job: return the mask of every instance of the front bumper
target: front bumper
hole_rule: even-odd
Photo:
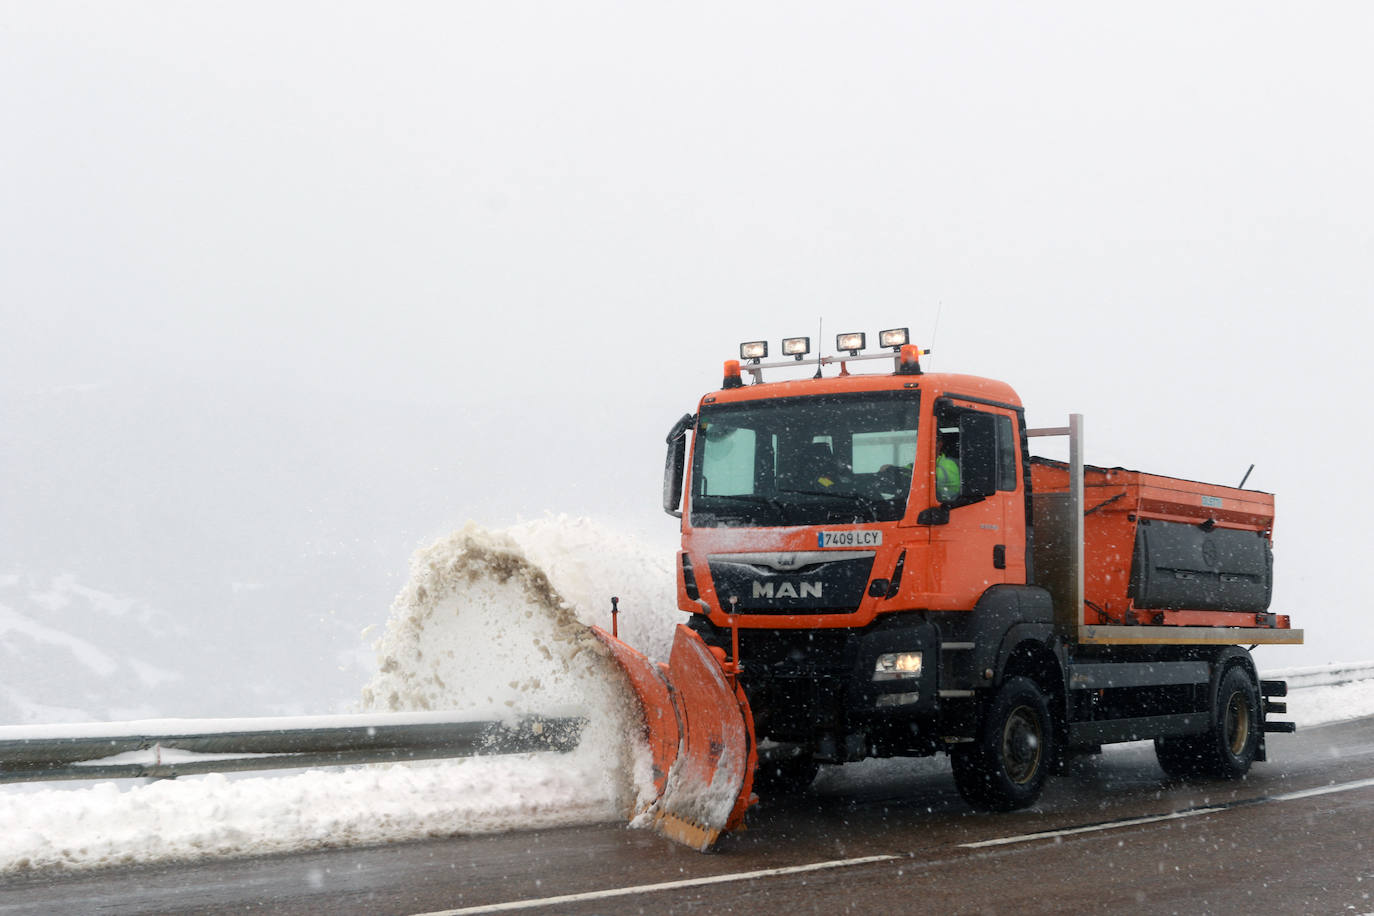
[[[937,748],[935,725],[939,715],[939,638],[937,629],[918,614],[888,614],[866,628],[782,629],[743,629],[739,630],[741,681],[750,702],[758,738],[802,746],[819,759],[838,762],[866,757],[930,753]],[[920,652],[922,660],[919,675],[873,679],[880,656]],[[730,630],[716,627],[704,615],[693,615],[690,625],[709,644],[730,651]]]

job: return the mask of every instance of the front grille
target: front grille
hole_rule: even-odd
[[[870,579],[874,560],[872,552],[828,561],[809,563],[789,569],[779,569],[775,564],[723,555],[709,557],[709,569],[722,609],[759,614],[789,614],[852,613],[858,609]]]

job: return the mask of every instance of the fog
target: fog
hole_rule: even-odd
[[[1275,603],[1308,633],[1306,647],[1260,650],[1262,667],[1369,658],[1374,628],[1363,608],[1363,527],[1374,501],[1357,473],[1373,444],[1363,399],[1374,379],[1363,340],[1372,299],[1374,11],[1364,4],[932,5],[694,4],[0,3],[0,583],[6,608],[51,628],[137,642],[145,661],[182,678],[178,714],[322,711],[352,699],[373,663],[364,626],[382,623],[414,549],[473,520],[497,527],[549,513],[591,517],[672,551],[677,525],[658,508],[664,433],[710,387],[741,340],[910,326],[932,369],[990,375],[1015,385],[1035,426],[1087,415],[1088,461],[1235,485],[1253,462],[1249,486],[1277,494]],[[138,607],[150,627],[89,628],[72,597],[96,592]],[[11,704],[79,705],[6,675]],[[12,627],[4,648],[9,672],[28,651]],[[60,693],[62,671],[32,672]],[[223,683],[247,669],[253,685]]]

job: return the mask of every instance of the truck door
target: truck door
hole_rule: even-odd
[[[935,406],[935,441],[930,492],[936,505],[925,516],[932,524],[932,570],[939,609],[972,609],[981,593],[993,584],[1025,582],[1025,543],[1024,510],[1016,413],[1009,409],[959,403],[958,399],[941,399]]]

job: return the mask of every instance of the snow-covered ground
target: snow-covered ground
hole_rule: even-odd
[[[588,709],[592,720],[579,747],[571,753],[494,757],[234,778],[218,775],[142,784],[103,783],[85,787],[16,785],[0,793],[0,874],[264,853],[624,820],[642,795],[646,780],[641,749],[627,745],[623,688],[592,642],[581,637],[579,623],[605,622],[604,597],[615,592],[626,610],[621,634],[660,656],[677,615],[671,596],[672,569],[661,553],[585,522],[551,519],[493,533],[470,526],[415,555],[410,582],[398,597],[379,647],[379,671],[362,693],[370,709],[415,709],[540,711],[541,704]],[[1302,727],[1374,715],[1374,679],[1333,686],[1304,687],[1289,694],[1290,717]]]

